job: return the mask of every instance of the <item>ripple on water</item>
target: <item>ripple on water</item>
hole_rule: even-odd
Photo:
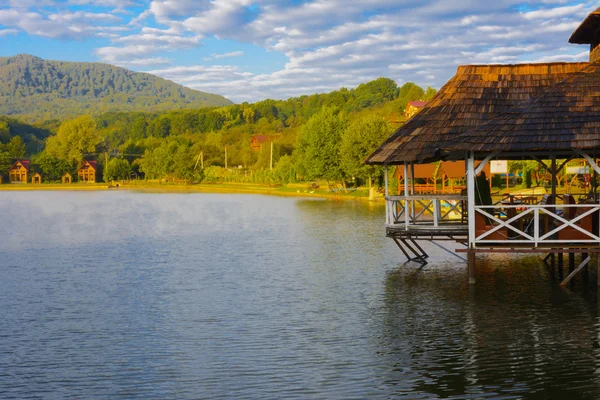
[[[333,399],[530,398],[600,398],[597,296],[592,284],[577,279],[572,289],[561,290],[537,257],[479,257],[478,285],[470,287],[466,280],[464,263],[436,247],[424,243],[433,261],[423,269],[413,264],[398,265],[401,254],[383,235],[381,206],[252,196],[109,193],[0,193],[0,208],[6,210],[0,236],[6,238],[0,245],[0,398],[175,398]]]

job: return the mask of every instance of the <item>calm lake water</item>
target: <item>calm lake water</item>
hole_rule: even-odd
[[[424,268],[404,263],[400,252],[383,233],[383,205],[247,195],[192,194],[143,194],[117,191],[88,193],[44,192],[0,193],[0,399],[284,399],[579,398],[600,399],[600,325],[594,275],[587,284],[579,278],[571,289],[560,289],[538,258],[480,257],[478,285],[468,287],[465,263],[430,244],[425,245],[434,260]]]

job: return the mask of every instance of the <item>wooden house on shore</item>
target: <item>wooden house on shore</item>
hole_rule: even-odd
[[[28,181],[28,177],[30,170],[30,160],[16,160],[13,164],[8,171],[9,178],[9,182],[13,184],[17,183],[21,183],[26,184]]]
[[[72,182],[72,177],[70,173],[66,172],[61,178],[61,182],[64,184],[71,184]]]
[[[96,183],[97,179],[98,166],[96,161],[84,161],[80,167],[77,172],[78,178],[80,182],[91,183]]]
[[[31,178],[31,183],[34,184],[41,184],[42,182],[42,178],[40,173],[37,172],[33,174]]]
[[[461,66],[455,75],[421,111],[400,128],[367,159],[367,163],[383,165],[386,171],[386,235],[393,239],[407,258],[425,263],[428,256],[419,244],[418,240],[448,240],[462,242],[466,248],[457,251],[467,253],[470,284],[476,281],[476,253],[544,253],[554,269],[557,261],[559,276],[562,280],[563,253],[569,254],[569,274],[560,284],[565,285],[589,264],[591,253],[600,253],[600,196],[594,191],[576,201],[572,195],[557,193],[557,175],[572,158],[585,159],[595,174],[600,174],[600,167],[597,163],[600,152],[600,8],[590,14],[571,36],[570,43],[590,44],[590,62]],[[533,160],[544,166],[552,176],[551,193],[539,199],[508,196],[495,204],[485,196],[486,181],[476,178],[491,160]],[[410,179],[404,179],[404,194],[399,196],[389,196],[387,168],[400,165],[406,178],[417,163],[464,160],[466,167],[467,195],[418,195]],[[581,263],[575,268],[575,254],[581,254]],[[600,286],[600,262],[598,274]]]

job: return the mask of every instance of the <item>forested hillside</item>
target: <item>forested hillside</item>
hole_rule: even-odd
[[[434,88],[425,90],[413,83],[407,83],[399,88],[393,80],[380,78],[351,89],[344,88],[327,94],[317,94],[284,100],[266,100],[255,103],[154,113],[140,112],[110,112],[95,117],[85,114],[73,119],[45,121],[36,128],[41,133],[54,132],[45,141],[45,149],[41,151],[28,143],[40,144],[29,135],[22,140],[27,144],[27,155],[32,161],[32,167],[41,172],[45,182],[56,181],[67,171],[74,172],[82,159],[96,159],[103,169],[103,179],[126,179],[133,175],[139,178],[217,182],[225,180],[238,180],[265,183],[286,183],[299,179],[324,179],[337,184],[369,182],[381,176],[381,169],[362,165],[362,160],[405,121],[404,110],[410,100],[429,100],[435,93]],[[3,151],[5,159],[20,153],[20,144],[15,126],[8,129],[9,134],[0,137],[0,159]],[[250,144],[255,135],[263,140],[254,150]]]
[[[123,68],[101,63],[90,63],[51,61],[28,55],[19,55],[12,57],[0,57],[0,114],[11,115],[30,122],[37,122],[57,118],[71,118],[84,113],[94,115],[111,111],[143,111],[152,112],[186,108],[193,108],[228,105],[232,103],[224,97],[190,89],[150,74],[133,72]]]

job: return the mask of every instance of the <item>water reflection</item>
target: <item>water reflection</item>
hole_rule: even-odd
[[[97,193],[0,193],[0,207],[3,211],[0,229],[0,259],[0,398],[85,398],[262,399],[519,398],[600,398],[597,295],[592,278],[587,284],[577,279],[572,290],[560,289],[538,258],[481,258],[477,286],[467,285],[465,264],[452,255],[430,244],[424,244],[433,261],[423,268],[413,263],[398,265],[404,258],[392,241],[384,238],[383,205],[244,195]]]
[[[382,345],[389,363],[394,365],[389,380],[394,381],[395,371],[401,370],[411,376],[407,383],[405,374],[399,382],[399,393],[420,393],[425,398],[432,396],[462,398],[468,397],[515,398],[598,398],[600,393],[597,381],[598,355],[598,311],[595,292],[560,289],[538,258],[490,257],[479,262],[480,275],[476,286],[470,288],[463,276],[437,270],[415,273],[414,269],[407,266],[390,272],[386,281],[386,306],[388,313],[384,322]]]

